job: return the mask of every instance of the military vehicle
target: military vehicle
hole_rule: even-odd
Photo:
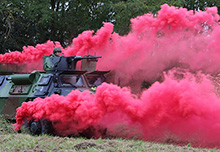
[[[43,56],[43,71],[34,71],[30,73],[20,72],[26,67],[19,65],[7,63],[0,63],[0,114],[4,115],[4,117],[11,120],[15,120],[16,113],[16,109],[24,102],[31,101],[37,97],[44,98],[53,94],[57,94],[65,96],[73,90],[77,89],[81,91],[88,90],[92,93],[96,90],[93,88],[99,85],[105,81],[105,74],[110,71],[96,71],[96,63],[101,56],[97,56],[88,55],[83,57],[79,56],[64,57],[64,56],[56,57],[58,56]],[[51,132],[50,128],[51,124],[45,120],[40,120],[36,122],[33,119],[32,121],[26,122],[26,126],[32,134],[41,134]],[[81,70],[76,70],[77,62],[81,60]],[[22,67],[20,69],[17,67]]]

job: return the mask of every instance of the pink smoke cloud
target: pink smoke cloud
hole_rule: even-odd
[[[173,73],[165,75],[165,81],[162,83],[156,83],[151,87],[143,92],[140,98],[135,97],[128,88],[123,88],[110,84],[105,83],[98,87],[96,94],[91,94],[87,91],[81,92],[77,90],[73,91],[65,97],[56,95],[53,95],[44,99],[38,98],[31,102],[23,103],[22,106],[17,109],[16,124],[16,129],[19,130],[25,119],[31,118],[36,120],[44,118],[53,122],[59,122],[54,125],[57,134],[63,135],[67,135],[71,133],[77,134],[88,128],[90,126],[101,126],[108,129],[111,132],[116,133],[118,124],[125,124],[128,129],[137,128],[132,134],[133,136],[137,135],[141,139],[160,142],[165,142],[172,137],[179,142],[189,142],[193,144],[207,147],[212,146],[219,146],[220,134],[220,121],[219,112],[220,108],[219,99],[216,95],[211,81],[206,76],[201,74],[193,75],[189,73],[183,73],[184,77],[180,80],[180,79],[175,80]],[[116,135],[120,138],[120,132]],[[128,133],[126,137],[130,137]]]
[[[101,126],[108,129],[108,131],[120,137],[121,135],[115,128],[119,125],[124,124],[129,131],[124,137],[138,136],[142,140],[165,142],[171,139],[179,142],[192,143],[195,145],[207,147],[219,147],[220,123],[219,113],[220,109],[219,99],[211,80],[204,74],[193,75],[189,73],[184,73],[184,79],[177,80],[172,74],[166,74],[163,83],[155,82],[165,73],[174,67],[186,68],[195,73],[199,71],[202,73],[211,75],[215,74],[219,71],[220,63],[220,36],[219,17],[216,7],[208,8],[204,11],[193,12],[183,8],[171,7],[165,4],[161,6],[161,10],[159,10],[157,15],[147,14],[131,19],[131,32],[124,36],[113,33],[113,24],[105,22],[103,27],[95,33],[92,31],[85,31],[76,38],[74,38],[72,45],[62,50],[66,56],[71,55],[84,55],[88,53],[92,54],[101,55],[102,59],[98,63],[98,70],[111,70],[115,72],[117,76],[121,78],[122,86],[130,86],[122,88],[111,84],[103,84],[97,88],[97,92],[93,95],[88,92],[73,91],[65,97],[61,96],[53,95],[44,99],[37,98],[33,102],[23,103],[21,107],[17,109],[17,118],[16,129],[20,128],[25,119],[33,118],[37,119],[46,118],[49,120],[58,122],[54,127],[59,135],[77,134],[90,126]],[[43,53],[48,54],[52,52],[54,46],[51,42],[47,42],[38,49],[30,47],[30,54],[26,52],[31,60],[39,60]],[[138,94],[132,94],[131,90],[139,90],[143,81],[147,81],[153,84],[151,87]],[[40,55],[31,52],[36,49],[40,51]],[[7,55],[3,55],[4,61],[12,61],[7,59]],[[12,54],[13,62],[19,60]],[[29,62],[25,57],[23,60]],[[135,131],[131,133],[132,128]],[[20,54],[24,55],[25,51]]]

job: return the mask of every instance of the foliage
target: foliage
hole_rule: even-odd
[[[117,2],[111,1],[111,3],[110,4],[112,12],[114,12],[113,22],[115,26],[115,31],[120,34],[123,35],[128,33],[130,29],[129,30],[130,24],[130,19],[150,12],[152,13],[156,13],[159,9],[160,11],[160,6],[166,3],[173,6],[183,6],[184,3],[180,0],[163,0],[159,1],[147,0],[129,0],[125,1],[115,1]]]
[[[22,47],[29,45],[35,46],[37,44],[46,42],[47,40],[58,41],[65,47],[72,43],[72,39],[85,30],[98,30],[103,24],[103,22],[111,22],[115,25],[114,30],[121,35],[124,35],[128,33],[130,29],[130,19],[149,12],[156,13],[162,4],[166,3],[173,6],[184,7],[191,10],[204,10],[206,7],[217,6],[220,12],[220,0],[162,0],[158,1],[152,0],[97,0],[83,1],[61,0],[45,0],[47,1],[39,0],[5,0],[1,1],[0,10],[0,53],[3,53],[17,50],[22,52]]]
[[[184,4],[183,7],[187,8],[189,10],[197,10],[195,11],[201,10],[205,10],[206,7],[211,7],[216,6],[218,7],[218,11],[220,14],[220,1],[218,0],[184,0]]]
[[[103,21],[108,21],[109,16],[105,6],[103,5],[104,3],[97,0],[93,0],[89,2],[83,1],[59,0],[52,0],[48,1],[38,0],[28,0],[30,1],[22,0],[5,0],[0,7],[0,35],[0,53],[3,53],[16,50],[21,51],[23,46],[30,45],[35,45],[39,43],[43,43],[49,40],[62,42],[61,43],[64,47],[71,43],[72,39],[85,30],[97,29],[101,27]]]

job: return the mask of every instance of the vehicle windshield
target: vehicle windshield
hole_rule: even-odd
[[[98,86],[102,84],[105,80],[105,77],[101,75],[89,75],[89,74],[86,76],[90,87]]]
[[[69,86],[72,87],[70,86],[83,87],[85,85],[81,75],[72,75],[68,74],[70,75],[63,75],[61,76],[61,80],[62,86]]]

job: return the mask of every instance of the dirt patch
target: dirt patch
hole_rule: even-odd
[[[97,148],[98,149],[102,149],[103,147],[94,143],[90,142],[84,142],[77,144],[73,147],[78,150],[83,149],[87,149],[93,147]]]

